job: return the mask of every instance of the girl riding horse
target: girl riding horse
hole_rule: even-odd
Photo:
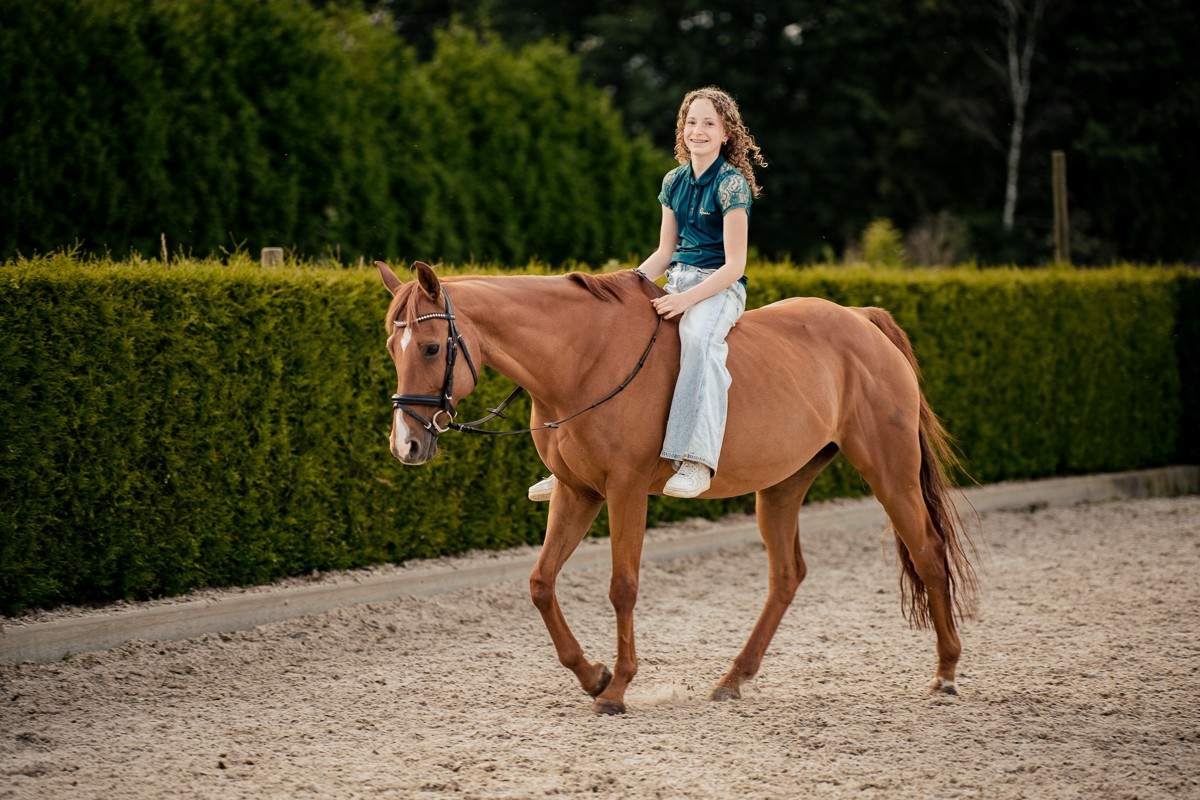
[[[736,102],[720,88],[708,87],[687,93],[677,115],[675,154],[681,165],[666,174],[658,198],[662,208],[659,247],[637,269],[652,281],[667,273],[666,294],[650,301],[659,315],[669,319],[682,315],[679,325],[681,348],[680,367],[661,453],[677,470],[664,487],[664,494],[689,499],[706,491],[717,468],[726,424],[729,383],[726,336],[745,310],[746,300],[745,272],[750,204],[760,193],[751,164],[767,165],[742,119]],[[550,500],[555,480],[553,475],[528,488],[530,500]]]

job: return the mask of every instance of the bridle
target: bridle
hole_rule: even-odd
[[[448,324],[448,337],[446,345],[446,367],[440,395],[408,395],[394,394],[391,399],[394,409],[401,410],[411,416],[427,431],[435,437],[449,429],[460,427],[454,420],[457,414],[452,401],[454,381],[454,370],[460,345],[465,359],[470,369],[475,385],[479,383],[478,373],[457,325],[450,299],[443,285],[442,290],[446,311],[424,314],[415,318],[414,322],[421,322],[431,319],[445,319]],[[414,411],[408,404],[438,407],[431,420],[426,420]],[[394,320],[394,329],[407,328],[407,322]],[[445,415],[445,425],[438,423],[438,415]]]
[[[501,431],[480,429],[475,427],[497,418],[507,418],[503,411],[524,389],[519,385],[495,408],[487,408],[488,413],[485,417],[466,423],[454,422],[457,414],[452,401],[455,365],[460,349],[470,369],[475,385],[479,384],[479,376],[464,339],[456,324],[456,320],[446,288],[441,286],[446,311],[423,314],[413,320],[417,323],[432,319],[445,319],[448,325],[448,334],[446,346],[446,368],[440,395],[391,395],[393,408],[404,412],[416,420],[420,426],[434,437],[451,429],[467,433],[493,435],[513,435],[554,428],[603,404],[626,388],[643,367],[656,342],[662,323],[662,317],[657,315],[655,330],[637,364],[621,384],[598,401],[564,418],[533,428]],[[438,409],[429,421],[413,411],[410,405],[432,406]],[[639,270],[633,270],[649,284],[657,295],[661,295],[659,288]],[[407,327],[405,321],[393,321],[394,330]],[[444,421],[439,423],[439,417],[444,415]]]

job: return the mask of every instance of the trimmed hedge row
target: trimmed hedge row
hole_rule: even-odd
[[[1195,401],[1196,359],[1185,351],[1198,345],[1196,307],[1184,299],[1200,285],[1200,273],[1126,267],[1101,270],[871,271],[794,271],[778,269],[756,274],[752,287],[752,304],[759,305],[794,294],[818,295],[846,305],[878,305],[888,309],[910,336],[920,362],[930,403],[960,444],[975,478],[981,482],[1127,469],[1164,464],[1195,451],[1195,422],[1183,427],[1182,403]],[[1183,391],[1181,373],[1193,390]]]
[[[201,586],[250,584],[295,574],[540,541],[547,506],[526,501],[524,488],[544,472],[528,437],[445,436],[438,462],[422,469],[403,468],[387,451],[393,372],[384,350],[383,317],[388,299],[373,270],[336,270],[297,265],[265,272],[241,255],[229,263],[81,262],[62,254],[5,264],[0,270],[0,443],[0,610],[9,614],[34,606],[175,594]],[[924,273],[760,267],[751,271],[751,306],[802,294],[889,308],[910,334],[925,372],[927,393],[982,481],[1156,466],[1198,453],[1195,426],[1200,278],[1186,271],[1115,269],[1092,272],[958,271]],[[750,498],[700,503],[663,499],[651,504],[651,522],[747,509]],[[813,499],[864,492],[857,475],[839,460],[812,490]],[[511,384],[490,372],[462,409],[469,419],[505,396]],[[515,420],[528,419],[525,401],[515,409]]]

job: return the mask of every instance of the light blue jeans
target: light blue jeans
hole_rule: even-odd
[[[745,310],[746,290],[742,282],[736,282],[719,293],[689,308],[678,322],[681,345],[680,368],[667,425],[661,456],[672,461],[697,461],[716,471],[726,425],[728,389],[732,380],[726,366],[728,349],[725,338]],[[712,274],[713,270],[704,270],[677,263],[669,270],[665,290],[670,293],[680,293],[697,285]]]

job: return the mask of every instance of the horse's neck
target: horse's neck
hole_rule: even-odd
[[[508,276],[459,282],[461,300],[455,300],[477,334],[483,363],[527,389],[530,394],[551,404],[575,402],[588,374],[604,357],[606,349],[616,334],[617,315],[612,314],[613,304],[589,297],[583,299],[566,282],[528,276]]]

